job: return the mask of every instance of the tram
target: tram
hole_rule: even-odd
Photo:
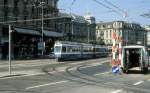
[[[55,58],[58,60],[56,61],[67,60],[73,60],[82,59],[86,59],[100,57],[104,57],[108,56],[108,49],[107,47],[103,47],[99,45],[90,44],[80,43],[74,42],[62,41],[59,41],[55,42],[54,48],[54,52]]]

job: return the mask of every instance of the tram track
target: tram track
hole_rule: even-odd
[[[128,89],[140,92],[141,93],[141,92],[144,93],[149,93],[150,92],[149,89],[141,89],[141,87],[135,86],[131,85],[133,84],[123,83],[125,82],[121,83],[111,81],[114,79],[109,78],[109,80],[107,80],[103,77],[102,77],[99,79],[93,76],[86,74],[80,71],[82,70],[80,68],[83,66],[78,66],[80,67],[76,67],[76,71],[77,73],[76,74],[72,73],[69,71],[67,71],[67,72],[76,77],[81,78],[85,80],[86,79],[88,81],[92,81],[92,82],[96,84],[94,85],[100,86],[114,88],[121,88]]]
[[[136,93],[138,92],[141,93],[149,93],[150,91],[148,89],[144,89],[137,86],[133,86],[132,84],[124,83],[125,82],[117,83],[119,82],[114,82],[113,79],[109,78],[109,80],[106,80],[105,77],[102,77],[99,79],[95,77],[82,72],[81,69],[82,71],[81,67],[87,66],[91,65],[88,63],[92,63],[91,62],[85,63],[87,64],[83,63],[74,65],[71,65],[66,67],[64,72],[63,73],[56,69],[58,68],[55,68],[55,71],[57,73],[48,73],[49,75],[55,77],[53,78],[58,77],[61,79],[64,79],[69,81],[79,83],[83,85],[77,86],[77,87],[89,85],[91,85],[110,88],[115,88],[119,89],[118,88],[122,89],[123,88],[125,90],[136,91]],[[104,59],[103,61],[105,61]]]

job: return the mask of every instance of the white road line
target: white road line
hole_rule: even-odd
[[[146,80],[149,81],[150,81],[150,79]]]
[[[113,91],[110,93],[118,93],[124,91],[121,89]]]
[[[109,72],[105,72],[103,73],[98,73],[93,76],[96,76],[106,74],[111,73]]]
[[[136,85],[135,86],[140,84],[144,82],[145,81],[140,81],[135,83],[132,85]]]
[[[68,82],[67,79],[66,81],[62,81],[49,83],[45,84],[39,85],[28,87],[25,89],[27,90],[31,89],[36,88],[47,86],[58,84]]]
[[[0,78],[0,80],[6,79],[19,78],[32,76],[40,75],[44,75],[46,73],[40,73],[36,74],[32,74],[26,75],[17,76],[17,73],[15,77],[15,73],[13,77],[13,74],[12,76],[4,77]]]

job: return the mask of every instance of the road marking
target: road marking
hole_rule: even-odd
[[[93,76],[96,76],[106,74],[111,73],[109,72],[105,72],[103,73],[98,73]]]
[[[113,91],[110,93],[118,93],[124,91],[121,89]]]
[[[140,81],[133,84],[134,85],[138,85],[144,82],[145,81]]]
[[[67,82],[69,81],[60,81],[58,82],[54,82],[45,84],[39,85],[28,87],[25,89],[27,90],[31,89],[36,88],[47,86],[58,84]]]
[[[150,79],[146,80],[149,81],[150,81]]]
[[[31,76],[42,75],[46,74],[44,73],[40,73],[36,74],[31,74],[25,75],[21,74],[23,75],[19,74],[21,75],[17,74],[15,76],[15,74],[10,76],[2,77],[1,76],[0,80],[6,79],[19,78]]]

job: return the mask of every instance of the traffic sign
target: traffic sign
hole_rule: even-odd
[[[119,71],[119,66],[113,66],[112,69],[113,74],[114,73],[118,73]]]

